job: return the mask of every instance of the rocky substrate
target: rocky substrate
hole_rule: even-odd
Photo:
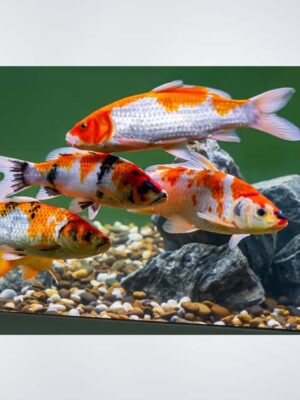
[[[0,280],[0,311],[21,312],[38,314],[86,317],[125,320],[131,320],[243,327],[300,330],[300,308],[293,305],[288,297],[282,296],[278,299],[266,297],[264,290],[257,277],[247,264],[246,259],[239,250],[229,253],[227,246],[221,246],[218,253],[214,252],[209,244],[187,244],[184,252],[172,252],[165,252],[162,237],[151,224],[140,228],[132,224],[127,226],[117,222],[113,225],[100,226],[112,239],[113,247],[103,256],[82,260],[71,261],[67,267],[55,266],[55,272],[59,283],[58,287],[49,280],[49,274],[44,272],[40,274],[37,282],[22,282],[19,271],[12,271],[7,277]],[[169,274],[170,281],[162,274],[156,291],[152,288],[150,276],[144,290],[135,290],[133,286],[133,277],[147,271],[154,264],[159,266],[158,260],[167,260],[168,272],[175,270],[175,274]],[[182,261],[179,257],[186,253],[190,255]],[[202,261],[205,253],[208,264]],[[180,280],[182,290],[177,290]],[[213,252],[214,262],[210,259]],[[172,292],[172,284],[176,289]],[[174,276],[178,276],[177,282]]]

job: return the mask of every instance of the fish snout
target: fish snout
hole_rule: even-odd
[[[67,143],[71,145],[71,146],[75,146],[80,144],[80,140],[69,131],[66,135],[66,139]]]
[[[286,218],[281,210],[278,210],[275,214],[277,217],[278,218],[277,227],[283,228],[287,226],[288,225],[288,221],[287,218]]]
[[[162,190],[160,194],[152,203],[153,204],[161,203],[162,202],[166,200],[168,196],[167,192],[164,190]]]

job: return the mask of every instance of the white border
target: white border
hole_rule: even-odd
[[[105,0],[0,0],[0,65],[300,65],[299,38],[299,2],[295,0],[253,0],[249,1],[235,0],[181,0]],[[1,399],[23,400],[58,399],[70,400],[99,398],[120,399],[198,399],[247,400],[292,398],[298,393],[299,336],[192,336],[151,336],[72,336],[18,336],[0,336],[0,353]]]

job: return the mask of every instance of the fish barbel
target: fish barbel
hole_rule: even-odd
[[[224,234],[233,235],[229,243],[231,248],[235,247],[242,239],[250,234],[264,234],[276,232],[286,227],[288,223],[282,212],[274,204],[251,185],[229,174],[219,171],[211,162],[201,155],[197,154],[192,160],[181,164],[160,165],[149,167],[147,172],[165,188],[168,194],[167,201],[145,209],[132,211],[141,214],[158,214],[167,218],[163,226],[164,231],[171,233],[185,233],[200,230]],[[194,162],[198,156],[198,165]]]
[[[92,257],[108,250],[110,246],[110,239],[94,226],[78,215],[72,213],[65,209],[42,203],[34,199],[26,197],[14,197],[0,200],[0,250],[6,254],[5,257],[11,259],[29,255],[54,259],[64,259]]]
[[[47,161],[40,163],[36,163],[0,156],[0,169],[6,177],[0,182],[0,192],[3,197],[14,194],[28,187],[39,185],[43,186],[37,195],[37,199],[43,200],[63,194],[74,198],[71,204],[70,210],[77,213],[88,207],[90,219],[95,217],[101,204],[122,208],[136,208],[148,206],[156,202],[165,200],[166,192],[146,173],[136,165],[124,159],[111,154],[82,151],[71,148],[61,148],[53,151],[47,156]]]
[[[174,81],[156,88],[149,92],[127,97],[112,103],[97,110],[80,121],[67,133],[66,139],[69,144],[78,148],[108,152],[125,151],[135,151],[161,147],[167,150],[177,147],[184,147],[189,142],[194,140],[211,139],[237,142],[241,140],[233,129],[251,127],[257,129],[286,140],[300,140],[300,131],[298,127],[275,114],[279,110],[286,105],[294,92],[293,88],[282,88],[269,91],[249,99],[239,100],[231,99],[227,93],[207,87],[184,85],[182,81]]]

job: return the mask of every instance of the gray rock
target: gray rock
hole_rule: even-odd
[[[188,147],[192,150],[202,154],[216,165],[218,169],[222,171],[233,175],[238,177],[242,179],[243,178],[239,168],[230,155],[224,150],[220,147],[217,141],[208,139],[208,140],[201,142],[196,141],[189,145]]]
[[[300,234],[296,235],[282,250],[278,252],[274,258],[272,267],[274,276],[274,288],[278,293],[280,295],[287,295],[291,301],[291,303],[296,305],[300,305]]]
[[[239,249],[230,250],[227,245],[218,247],[199,243],[186,244],[177,251],[162,253],[150,261],[144,268],[133,273],[121,283],[127,291],[143,290],[157,301],[165,301],[171,298],[177,300],[185,296],[189,296],[194,301],[207,299],[233,307],[245,307],[264,302],[264,290],[255,273],[249,268],[247,260]]]

